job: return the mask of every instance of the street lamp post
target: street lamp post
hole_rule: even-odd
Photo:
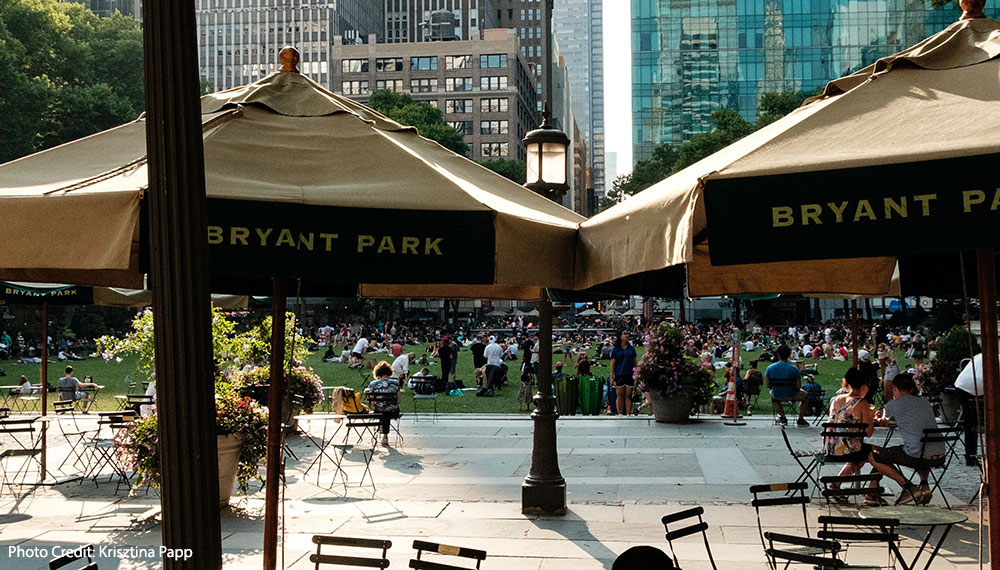
[[[539,367],[537,377],[538,391],[534,398],[535,409],[531,415],[534,424],[531,468],[522,485],[522,512],[526,514],[564,515],[566,511],[566,483],[559,470],[556,440],[556,411],[551,372],[552,342],[552,304],[544,290],[539,301]],[[544,75],[545,79],[543,113],[543,122],[539,129],[529,132],[523,140],[526,149],[527,165],[527,187],[553,200],[561,198],[568,189],[566,164],[569,141],[567,135],[548,123],[551,98],[551,69],[552,55],[551,22],[552,0],[547,0],[543,6]]]

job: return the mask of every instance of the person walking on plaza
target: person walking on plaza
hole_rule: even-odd
[[[895,504],[915,503],[924,505],[930,501],[932,493],[927,483],[930,468],[939,467],[944,463],[946,450],[943,442],[922,442],[925,429],[938,428],[932,405],[927,400],[916,395],[917,389],[912,374],[903,373],[895,376],[892,382],[894,398],[886,404],[884,416],[876,418],[877,425],[888,426],[890,419],[895,421],[897,431],[902,434],[903,445],[882,448],[874,446],[868,459],[875,470],[897,482],[903,488]],[[919,486],[909,483],[896,465],[903,465],[916,470],[920,480]]]
[[[629,343],[629,334],[627,330],[621,330],[618,335],[612,348],[610,367],[616,394],[616,412],[632,416],[632,391],[635,381],[633,375],[637,357],[636,349]]]
[[[778,416],[780,425],[787,425],[787,418],[782,403],[792,401],[799,401],[799,416],[797,422],[798,427],[809,427],[809,423],[804,419],[808,408],[808,395],[801,388],[801,376],[798,368],[788,362],[792,350],[787,345],[783,344],[776,350],[779,361],[768,366],[764,373],[766,384],[771,393],[773,409]]]

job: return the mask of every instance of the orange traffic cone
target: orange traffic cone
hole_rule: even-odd
[[[724,411],[722,415],[723,418],[729,418],[729,419],[742,417],[739,413],[738,405],[736,399],[736,388],[735,379],[731,378],[727,388],[726,398]]]

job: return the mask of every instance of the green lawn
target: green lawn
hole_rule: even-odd
[[[74,375],[82,380],[86,376],[92,376],[96,383],[106,386],[99,394],[97,409],[110,411],[118,406],[113,396],[127,393],[124,377],[128,376],[137,381],[146,379],[136,371],[136,357],[128,357],[119,362],[94,358],[73,362]],[[475,391],[466,391],[462,397],[453,397],[442,394],[437,399],[438,412],[446,413],[529,413],[519,409],[516,400],[520,377],[519,362],[510,361],[508,377],[511,383],[491,398],[475,397]],[[345,385],[357,389],[361,389],[363,378],[357,370],[349,369],[345,363],[322,363],[322,351],[309,353],[305,365],[313,367],[323,380],[325,386]],[[816,377],[818,383],[826,389],[827,395],[831,395],[841,386],[841,379],[851,362],[824,360],[819,362],[819,373]],[[18,364],[12,361],[0,361],[0,367],[8,376],[0,378],[0,385],[16,385],[21,374],[25,374],[33,384],[38,385],[40,365]],[[469,387],[475,387],[471,353],[464,348],[460,353],[456,375]],[[55,385],[63,373],[66,363],[51,361],[48,365],[49,382]],[[765,390],[753,411],[754,414],[770,414],[770,403]],[[404,389],[403,412],[413,411],[408,390]],[[742,353],[744,365],[757,356],[758,352]],[[424,352],[424,345],[406,348],[416,353],[417,359]],[[389,355],[371,354],[370,359],[392,361]],[[441,375],[440,366],[435,359],[435,364],[429,367],[432,374]],[[608,375],[607,367],[593,368],[594,375]],[[722,385],[724,373],[718,369],[715,380]],[[902,353],[896,355],[901,368],[905,365]],[[553,364],[564,357],[560,354],[553,354]],[[573,364],[567,361],[566,368],[571,374]],[[421,366],[414,364],[410,366],[413,373]],[[760,363],[762,373],[768,363]],[[58,394],[49,394],[56,399]],[[810,363],[818,361],[805,360]]]

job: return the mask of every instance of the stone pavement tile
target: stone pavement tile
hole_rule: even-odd
[[[606,483],[596,484],[580,484],[567,486],[567,500],[574,503],[619,503],[619,485],[614,483],[610,477]],[[520,500],[519,495],[517,500]]]
[[[525,537],[529,539],[557,539],[561,537],[572,541],[597,540],[604,542],[621,540],[626,537],[630,540],[650,543],[662,541],[664,533],[663,527],[657,520],[655,524],[635,524],[627,525],[621,522],[571,521],[562,521],[540,520],[534,522]]]
[[[539,516],[536,520],[551,520],[576,521],[583,520],[595,522],[624,522],[624,515],[623,511],[625,507],[620,505],[599,505],[577,504],[571,503],[567,505],[568,513],[564,516]],[[520,509],[519,503],[515,508]]]
[[[695,449],[695,455],[703,473],[706,483],[710,485],[725,484],[743,484],[748,485],[758,482],[755,472],[739,448],[713,447]]]
[[[704,481],[704,473],[696,455],[692,454],[665,454],[639,458],[632,455],[618,455],[611,458],[609,464],[610,473],[614,475],[623,475],[630,478],[639,477],[660,478],[667,476],[674,478],[698,478]]]
[[[526,569],[531,568],[536,568],[539,570],[607,570],[611,565],[612,560],[599,560],[591,559],[587,560],[579,559],[544,559],[539,561],[540,565],[536,567],[534,566],[525,566]]]

